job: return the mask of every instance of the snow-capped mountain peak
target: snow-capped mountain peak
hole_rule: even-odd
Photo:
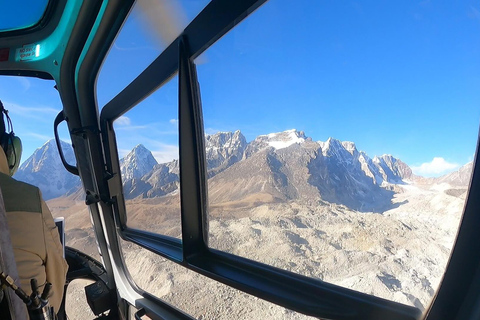
[[[342,143],[341,141],[342,146],[351,154],[353,155],[357,152],[356,146],[354,142],[347,141],[343,141]]]
[[[79,178],[73,175],[66,170],[61,162],[55,140],[51,139],[41,147],[35,150],[33,154],[21,165],[14,177],[18,180],[23,181],[38,186],[41,190],[45,199],[49,199],[64,195],[79,185]],[[65,158],[68,163],[74,165],[75,163],[75,157],[71,145],[65,141],[60,141]]]
[[[259,137],[266,137],[265,142],[270,146],[277,150],[281,149],[286,148],[296,143],[299,144],[303,143],[305,141],[306,137],[303,131],[298,131],[295,129],[292,129],[281,132],[275,133],[271,133],[267,135],[259,136]]]
[[[243,156],[247,143],[245,138],[239,129],[234,132],[220,132],[209,135],[205,135],[205,139],[207,164],[207,168],[210,172],[210,176],[222,171],[226,168],[241,160]]]
[[[326,142],[318,141],[320,145],[324,156],[333,156],[331,155],[339,156],[345,152],[347,152],[353,155],[353,153],[349,151],[345,148],[344,143],[339,140],[335,139],[336,138],[329,137]],[[349,142],[345,142],[345,145],[351,149],[352,147],[350,144],[353,144],[353,147],[356,151],[355,145],[353,143]]]
[[[157,163],[151,152],[147,149],[141,144],[139,144],[129,153],[125,157],[120,160],[121,171],[123,180],[126,180],[134,178],[139,178],[151,171]]]
[[[396,181],[400,181],[404,179],[410,179],[413,175],[412,171],[409,166],[400,160],[396,158],[389,154],[385,154],[381,156],[375,156],[373,161],[379,169],[380,173],[385,181],[391,182]]]
[[[229,148],[240,148],[245,145],[246,145],[246,141],[240,130],[236,130],[235,132],[220,132],[213,134],[205,134],[206,145],[207,153],[209,149]]]
[[[44,143],[40,148],[36,149],[32,155],[20,166],[19,170],[22,171],[27,169],[36,172],[41,170],[44,165],[46,160],[50,161],[54,161],[54,165],[60,164],[60,159],[61,158],[57,157],[58,151],[55,140],[51,139]],[[62,150],[65,152],[65,156],[71,161],[73,157],[73,153],[70,153],[71,146],[67,142],[61,141]],[[51,163],[48,164],[51,165]]]
[[[142,159],[148,157],[152,153],[142,144],[138,144],[132,149],[131,154],[136,154],[134,155],[140,159]]]
[[[261,150],[271,147],[277,150],[284,149],[292,145],[297,144],[301,144],[308,139],[305,135],[303,131],[298,131],[295,129],[291,129],[282,132],[272,133],[265,135],[261,135],[257,136],[254,140],[249,143],[245,152],[245,157],[248,158],[253,154]]]

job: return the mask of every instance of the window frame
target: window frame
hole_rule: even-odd
[[[118,234],[123,239],[134,243],[194,271],[240,290],[282,306],[312,316],[335,319],[418,319],[423,316],[419,309],[381,298],[369,295],[294,273],[208,247],[206,168],[200,95],[194,59],[267,0],[213,0],[204,9],[168,47],[134,80],[102,108],[100,117],[101,131],[103,138],[110,199]],[[119,161],[113,122],[169,80],[178,70],[179,76],[179,129],[182,235],[182,240],[126,227],[126,209],[123,195]],[[468,259],[467,270],[474,271],[480,264],[480,250],[474,251],[480,247],[480,233],[475,234],[474,227],[480,225],[480,217],[474,213],[480,206],[480,200],[470,196],[480,192],[479,174],[475,168],[458,237],[442,283],[426,315],[427,319],[444,318],[447,313],[453,318],[461,309],[473,276],[467,275],[461,271]],[[150,294],[138,290],[147,300],[152,298]],[[468,245],[476,238],[475,246]]]

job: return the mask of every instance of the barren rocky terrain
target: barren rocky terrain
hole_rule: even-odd
[[[328,282],[423,309],[427,307],[441,279],[454,240],[466,193],[464,188],[444,184],[403,184],[392,201],[400,205],[382,213],[358,212],[344,206],[321,201],[312,203],[296,201],[279,202],[261,193],[243,200],[224,203],[213,203],[210,207],[210,245],[215,248]],[[302,319],[307,317],[240,292],[190,271],[130,243],[122,242],[125,257],[128,269],[139,286],[199,319]],[[134,199],[127,202],[129,217],[135,227],[176,237],[181,237],[178,195],[173,194],[165,197],[150,199]],[[73,207],[66,204],[66,199],[56,199],[48,202],[55,215],[67,216],[67,244],[96,256],[96,250],[87,214],[80,201]],[[76,303],[77,308],[70,311],[70,319],[84,319],[81,305]],[[78,301],[83,293],[76,285],[72,289],[71,299]]]

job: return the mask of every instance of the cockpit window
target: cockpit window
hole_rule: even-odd
[[[201,91],[205,130],[209,212],[209,247],[344,287],[416,307],[422,311],[428,306],[443,275],[457,231],[469,186],[479,115],[475,85],[479,59],[469,53],[479,48],[473,39],[474,25],[464,9],[452,10],[432,5],[411,5],[367,3],[357,6],[336,3],[271,1],[210,47],[196,61]],[[438,19],[436,10],[449,10],[449,15]],[[444,23],[463,25],[457,29],[440,27]],[[301,16],[301,22],[285,27],[284,21],[296,21]],[[443,50],[444,46],[462,48],[458,50]]]
[[[119,154],[124,196],[126,200],[127,216],[127,226],[134,228],[181,239],[180,200],[179,155],[178,132],[178,92],[177,87],[178,77],[174,76],[170,81],[144,100],[137,106],[116,120],[114,126],[119,143]]]
[[[205,50],[187,27],[176,56],[161,56],[145,70],[147,62],[124,50],[124,57],[142,73],[134,83],[118,85],[129,77],[119,65],[106,63],[102,71],[108,80],[98,82],[99,106],[122,87],[129,86],[101,111],[107,120],[117,119],[114,125],[120,161],[126,212],[125,239],[170,259],[192,266],[229,284],[237,281],[246,287],[253,283],[259,297],[270,295],[257,282],[267,271],[272,279],[284,271],[295,285],[303,284],[304,275],[320,288],[327,284],[349,296],[358,293],[367,304],[376,305],[374,296],[396,302],[396,307],[419,315],[430,304],[444,273],[468,193],[479,120],[477,84],[478,57],[472,54],[479,48],[473,38],[476,26],[466,8],[436,6],[426,3],[405,5],[376,3],[354,4],[270,1],[249,17]],[[167,144],[175,135],[166,136],[165,126],[178,124],[178,157],[162,164],[153,162],[142,176],[134,177],[128,170],[128,153],[134,146],[124,147],[133,136],[128,127],[144,130],[156,143]],[[139,286],[162,298],[171,293],[170,287],[157,292],[147,286],[153,279],[130,265],[128,269]],[[173,101],[156,95],[169,92],[178,79],[178,114],[175,118]],[[161,69],[179,55],[179,76],[172,82],[167,79],[177,66]],[[202,193],[196,198],[186,191],[194,183]],[[187,170],[193,167],[188,159],[198,157],[199,173]],[[199,130],[187,111],[202,117]],[[184,40],[189,46],[193,66],[183,50]],[[136,107],[125,113],[115,113],[114,108]],[[192,203],[206,209],[197,211],[185,209]],[[165,268],[169,279],[182,276]],[[138,252],[128,241],[124,252]],[[154,124],[160,136],[156,136],[149,124]],[[333,300],[335,295],[329,290],[326,295]],[[203,148],[199,153],[192,145]],[[143,114],[134,114],[143,107]]]
[[[41,20],[45,13],[49,2],[48,0],[28,0],[24,1],[2,1],[0,4],[0,32],[10,31],[23,29],[31,27],[37,24]]]

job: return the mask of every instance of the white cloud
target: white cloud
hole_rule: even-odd
[[[173,125],[178,125],[178,119],[170,119],[169,122]]]
[[[480,20],[480,11],[474,7],[472,6],[470,6],[470,11],[468,13],[468,17],[472,19]]]
[[[148,129],[148,126],[144,125],[133,126],[129,126],[125,125],[127,126],[120,126],[117,128],[114,129],[117,131],[136,131],[146,129]]]
[[[123,126],[129,126],[131,123],[131,119],[125,116],[121,116],[114,121],[114,122],[116,125]]]
[[[49,140],[53,138],[53,137],[46,135],[44,135],[32,132],[28,132],[23,135],[27,136],[32,137],[36,139],[40,140],[44,142]]]
[[[164,144],[161,148],[162,149],[158,150],[152,151],[152,154],[159,164],[160,163],[166,163],[179,158],[179,149],[177,145],[168,145]]]
[[[455,163],[451,163],[447,162],[444,158],[440,157],[434,157],[432,161],[430,162],[423,163],[419,166],[411,166],[412,170],[415,174],[428,177],[439,176],[460,167],[461,166]]]
[[[14,103],[8,102],[4,102],[4,106],[9,112],[9,113],[17,115],[22,116],[22,118],[29,118],[39,120],[44,122],[46,121],[51,122],[54,117],[60,112],[60,109],[57,109],[49,107],[27,107],[19,105]],[[12,121],[15,122],[15,119],[12,118]]]
[[[25,92],[29,90],[31,86],[31,83],[29,79],[25,77],[12,77],[17,80],[23,88],[23,92]]]

